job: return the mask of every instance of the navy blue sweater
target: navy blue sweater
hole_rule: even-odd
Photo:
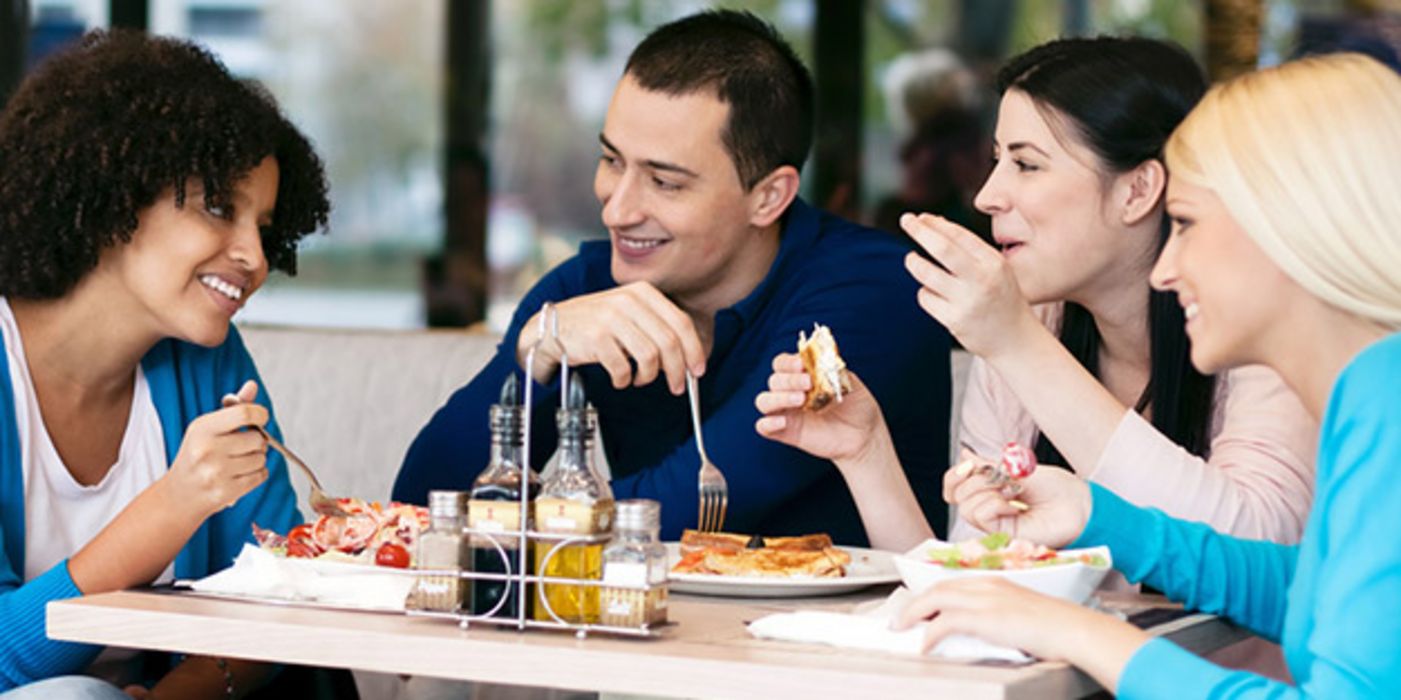
[[[819,322],[831,327],[847,365],[861,377],[881,404],[905,471],[928,520],[943,533],[947,509],[940,496],[942,474],[947,465],[950,388],[947,332],[916,306],[916,282],[903,270],[904,242],[888,234],[849,223],[796,201],[785,216],[779,252],[768,274],[746,298],[716,314],[714,343],[699,388],[707,451],[726,476],[730,491],[726,530],[771,535],[829,532],[840,543],[863,546],[867,541],[856,507],[833,464],[757,435],[755,397],[766,387],[773,356],[796,350],[797,333]],[[520,327],[547,301],[558,301],[615,287],[610,271],[610,245],[606,240],[583,243],[578,255],[551,271],[523,299],[494,359],[435,414],[410,447],[392,492],[396,500],[422,504],[430,489],[467,489],[488,460],[489,439],[487,412],[508,372],[520,372],[515,350]],[[601,365],[579,367],[587,394],[598,410],[600,431],[616,498],[652,498],[662,502],[662,538],[677,539],[682,529],[697,525],[697,457],[686,398],[671,395],[664,380],[616,391]],[[558,401],[558,383],[536,386],[531,459],[539,469],[552,453],[557,439],[552,416]]]

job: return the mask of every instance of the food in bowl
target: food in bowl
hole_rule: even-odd
[[[320,515],[315,522],[295,526],[285,536],[253,525],[255,539],[261,548],[277,555],[292,558],[316,558],[401,568],[413,567],[417,538],[429,525],[428,508],[393,502],[383,504],[352,498],[339,498],[337,504],[346,516]]]
[[[671,573],[754,577],[824,578],[843,577],[852,559],[847,552],[834,546],[829,534],[813,534],[796,537],[765,537],[732,533],[720,533],[685,530],[680,545],[681,557]]]
[[[930,539],[893,560],[906,587],[918,594],[937,584],[959,578],[993,576],[1002,578],[1044,594],[1083,604],[1101,583],[1113,564],[1108,547],[1070,550],[1056,550],[1013,539],[1005,534],[998,533],[980,539],[954,544]]]
[[[1108,559],[1099,553],[1085,552],[1067,555],[1051,548],[999,532],[960,543],[931,547],[926,552],[927,561],[946,568],[957,569],[1011,570],[1081,563],[1094,567],[1108,567]]]

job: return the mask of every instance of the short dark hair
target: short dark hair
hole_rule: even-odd
[[[1110,174],[1124,173],[1150,160],[1161,160],[1167,139],[1207,90],[1203,71],[1186,51],[1176,44],[1144,38],[1103,36],[1053,40],[1013,58],[998,72],[998,92],[1015,89],[1029,96],[1039,106],[1050,107],[1064,119],[1076,138],[1087,146]],[[1135,411],[1151,407],[1153,426],[1194,455],[1209,455],[1215,380],[1192,367],[1183,312],[1173,292],[1147,291],[1150,341],[1150,381]],[[1059,339],[1090,373],[1097,376],[1101,338],[1091,313],[1081,305],[1066,302]],[[1038,462],[1066,465],[1062,455],[1043,435],[1037,445]],[[1166,244],[1170,226],[1165,216],[1159,226],[1158,251]]]
[[[721,138],[735,165],[740,180],[747,190],[778,167],[788,165],[800,170],[812,143],[814,101],[811,75],[791,47],[771,25],[747,11],[714,10],[697,13],[662,26],[650,33],[632,52],[625,70],[643,89],[682,96],[702,90],[713,90],[718,98],[730,106],[728,121]]]
[[[281,171],[272,223],[261,234],[269,267],[295,274],[297,240],[325,225],[330,208],[323,165],[306,138],[282,115],[271,96],[257,84],[236,80],[212,54],[187,42],[121,30],[92,32],[42,64],[21,85],[0,114],[0,295],[44,300],[64,296],[95,267],[104,248],[129,242],[138,224],[138,215],[173,188],[177,206],[184,206],[186,182],[192,177],[203,180],[206,206],[227,206],[234,186],[266,157],[275,157]]]

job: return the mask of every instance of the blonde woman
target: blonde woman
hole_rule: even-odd
[[[1131,580],[1147,582],[1194,609],[1222,614],[1264,636],[1281,641],[1295,686],[1218,667],[1118,620],[987,577],[935,587],[904,611],[903,625],[927,619],[930,645],[951,633],[966,633],[1076,664],[1123,697],[1401,697],[1401,537],[1401,483],[1396,470],[1401,460],[1401,287],[1401,76],[1368,57],[1342,54],[1303,60],[1247,76],[1214,88],[1168,142],[1168,207],[1175,231],[1152,273],[1155,287],[1174,291],[1184,308],[1194,364],[1206,373],[1258,362],[1275,369],[1321,422],[1314,509],[1298,546],[1243,540],[1130,504],[1102,487],[1053,469],[1037,471],[1021,496],[1032,508],[1021,514],[979,476],[948,481],[948,496],[983,529],[1008,531],[1052,545],[1110,545],[1118,568]]]

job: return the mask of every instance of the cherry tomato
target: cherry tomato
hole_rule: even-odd
[[[399,568],[408,568],[410,564],[410,556],[407,548],[392,542],[386,542],[377,551],[375,561],[376,565]]]

